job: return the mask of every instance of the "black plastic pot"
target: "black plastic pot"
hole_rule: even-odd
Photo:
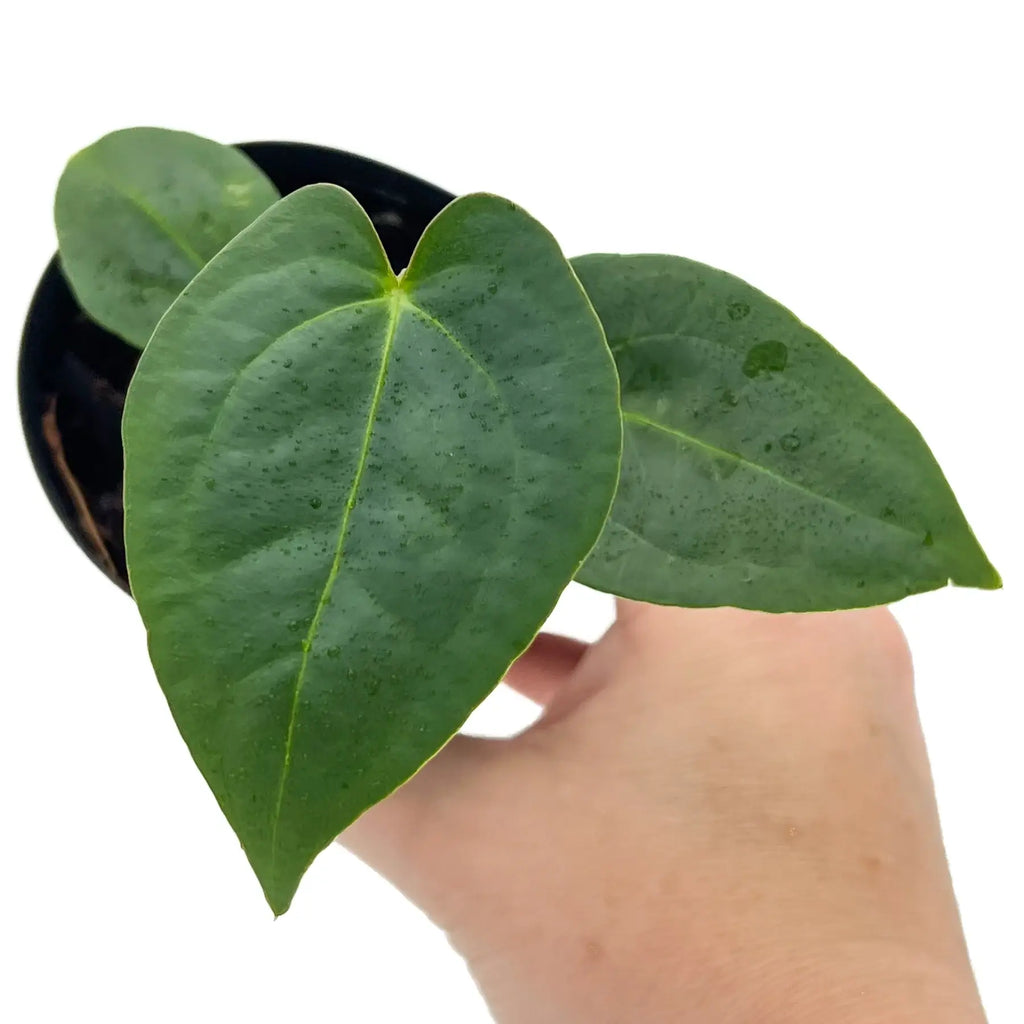
[[[23,335],[18,372],[19,399],[24,432],[34,466],[45,491],[60,520],[93,562],[123,589],[128,590],[123,531],[121,415],[126,391],[139,356],[139,351],[90,321],[72,295],[55,256],[44,272],[31,303]],[[396,271],[405,267],[425,226],[454,196],[437,187],[394,168],[346,152],[299,143],[257,142],[239,146],[260,166],[284,195],[311,183],[327,182],[346,187],[369,213]]]

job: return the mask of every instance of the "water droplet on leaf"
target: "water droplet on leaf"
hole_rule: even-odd
[[[768,340],[752,346],[747,353],[742,368],[744,375],[752,379],[764,374],[783,371],[786,367],[788,360],[788,347],[783,343],[776,340]]]

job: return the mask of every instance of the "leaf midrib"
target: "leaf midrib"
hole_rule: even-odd
[[[389,297],[389,317],[387,331],[381,353],[380,365],[374,387],[358,460],[342,516],[333,560],[302,647],[303,652],[295,682],[287,732],[280,780],[272,823],[271,850],[272,871],[275,867],[278,848],[277,836],[286,785],[291,766],[294,737],[300,699],[311,653],[325,608],[341,569],[349,524],[367,462],[374,428],[385,384],[390,356],[399,319],[402,292],[397,287]]]
[[[884,519],[848,505],[843,502],[812,490],[799,483],[737,453],[721,448],[669,425],[649,418],[641,414],[623,410],[623,421],[661,432],[675,439],[699,448],[716,457],[733,461],[739,465],[767,476],[777,484],[787,487],[817,501],[831,505],[847,513],[872,520],[912,537],[917,541],[921,541],[921,534],[899,523]]]

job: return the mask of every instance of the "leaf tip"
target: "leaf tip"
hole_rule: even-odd
[[[298,886],[299,878],[291,879],[283,879],[278,875],[268,877],[257,871],[257,876],[262,888],[266,901],[272,912],[275,921],[279,919],[289,910]]]
[[[1000,573],[992,564],[979,546],[973,563],[950,577],[949,583],[956,586],[973,588],[985,590],[995,590],[1002,589],[1003,583]]]
[[[997,569],[990,563],[986,561],[985,568],[984,581],[978,585],[983,589],[990,590],[995,590],[1002,589],[1003,583],[1001,576]]]

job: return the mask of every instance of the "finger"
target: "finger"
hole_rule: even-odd
[[[652,611],[656,606],[620,597],[615,597],[616,621],[625,623],[637,620]]]
[[[503,681],[518,692],[538,704],[547,705],[576,668],[589,647],[586,643],[560,635],[540,633],[528,648],[510,667]]]

